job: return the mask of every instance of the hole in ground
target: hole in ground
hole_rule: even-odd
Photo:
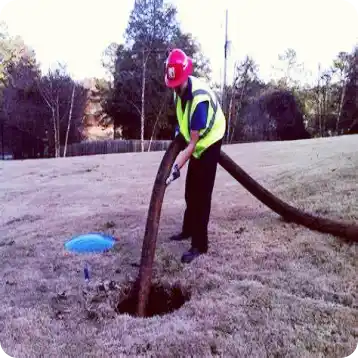
[[[189,301],[191,297],[190,292],[178,284],[171,286],[170,285],[164,286],[159,283],[152,283],[146,308],[145,317],[152,317],[160,314],[160,316],[171,313],[183,306],[185,302]],[[132,316],[137,316],[138,295],[136,290],[129,290],[120,300],[117,306],[117,313],[122,314],[128,314]]]

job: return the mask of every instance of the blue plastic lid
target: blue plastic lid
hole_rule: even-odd
[[[65,248],[69,251],[77,253],[102,253],[110,249],[115,245],[116,239],[110,236],[96,233],[88,233],[90,234],[85,234],[77,236],[73,238],[65,244]]]

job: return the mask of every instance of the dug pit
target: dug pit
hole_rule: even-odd
[[[173,312],[183,306],[185,302],[189,301],[191,297],[190,292],[179,284],[172,285],[163,285],[159,283],[152,283],[147,304],[145,317],[152,317],[158,315],[162,316]],[[116,310],[118,314],[128,314],[135,317],[137,312],[138,296],[134,289],[128,291],[120,299]]]

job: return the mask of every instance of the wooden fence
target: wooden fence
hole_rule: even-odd
[[[72,144],[67,146],[66,156],[75,156],[94,155],[99,154],[120,153],[137,152],[141,152],[141,140],[122,140],[116,139],[118,140],[92,141],[88,141],[77,143]],[[172,141],[170,140],[158,140],[152,142],[150,146],[150,151],[165,151],[169,146]],[[150,141],[145,139],[144,144],[144,151],[147,153]],[[63,156],[64,147],[62,145],[61,150],[61,156]]]

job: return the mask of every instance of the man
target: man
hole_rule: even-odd
[[[186,209],[181,233],[169,239],[177,241],[192,238],[191,247],[182,257],[182,263],[189,263],[198,256],[208,251],[208,226],[211,207],[211,200],[222,142],[226,128],[226,123],[224,115],[215,94],[206,83],[191,75],[193,67],[192,60],[181,49],[174,49],[169,54],[166,64],[165,82],[168,87],[174,89],[174,99],[176,107],[176,113],[180,135],[184,137],[187,144],[186,148],[180,152],[174,163],[171,173],[167,180],[167,186],[174,180],[180,177],[180,169],[189,161],[185,191]]]

